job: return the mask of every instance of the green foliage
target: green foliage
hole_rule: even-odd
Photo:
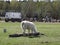
[[[38,15],[39,17],[41,13],[43,17],[45,16],[48,11],[50,11],[52,15],[50,15],[54,18],[55,18],[59,19],[60,17],[60,2],[58,1],[56,1],[50,2],[50,0],[47,2],[42,1],[38,2],[39,1],[35,2],[29,1],[28,2],[24,1],[25,2],[12,1],[9,3],[1,1],[0,2],[0,12],[9,11],[17,11],[22,13],[25,18],[27,16],[25,15],[34,16],[35,13],[39,14]]]

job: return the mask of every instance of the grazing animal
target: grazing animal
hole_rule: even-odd
[[[28,30],[28,34],[29,34],[31,30],[31,33],[37,33],[37,30],[34,23],[29,21],[22,21],[21,23],[21,27],[24,35],[26,32],[26,30]]]

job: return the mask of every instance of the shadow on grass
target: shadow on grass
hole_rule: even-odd
[[[28,36],[28,38],[40,38],[42,36],[38,35],[40,36]]]
[[[42,33],[39,33],[35,34],[28,34],[30,35],[26,34],[25,33],[25,37],[23,34],[13,34],[9,35],[9,37],[13,37],[11,38],[16,37],[23,37],[34,38],[41,38],[39,37],[44,36],[46,35]]]

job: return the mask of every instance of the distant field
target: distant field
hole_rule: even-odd
[[[17,33],[22,33],[22,31],[20,27],[20,23],[14,22],[16,23],[10,22],[5,23],[7,22],[0,22],[0,45],[60,45],[60,23],[46,23],[38,22],[34,22],[37,28],[40,33],[44,33],[46,36],[44,36],[40,35],[39,37],[35,37],[31,38],[27,37],[23,37],[11,38],[7,35]],[[2,31],[5,29],[7,29],[7,32],[5,33]]]

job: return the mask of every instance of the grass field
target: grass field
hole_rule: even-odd
[[[60,45],[60,23],[42,23],[42,22],[34,22],[38,30],[40,33],[44,33],[45,35],[41,35],[38,37],[29,38],[29,37],[16,37],[16,38],[12,38],[8,36],[9,34],[14,34],[14,33],[22,33],[22,31],[20,27],[20,23],[15,22],[14,24],[13,22],[7,22],[7,23],[6,22],[0,22],[0,45]],[[3,32],[4,29],[7,29],[7,32],[5,33]],[[46,35],[46,36],[45,36]]]

